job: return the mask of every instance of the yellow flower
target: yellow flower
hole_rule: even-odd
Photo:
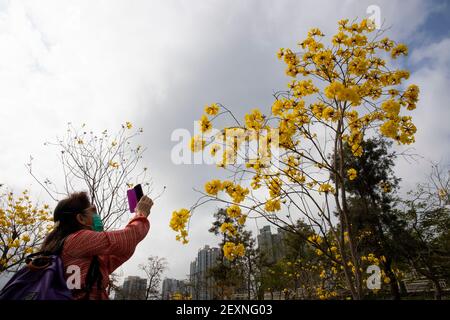
[[[176,240],[179,241],[181,240],[185,245],[188,241],[186,237],[187,237],[186,225],[190,217],[190,211],[187,209],[183,208],[178,211],[173,211],[171,220],[170,223],[170,227],[175,231],[180,233],[176,236]]]
[[[312,235],[308,237],[308,241],[309,241],[316,244],[320,245],[323,241],[322,237],[318,235]]]
[[[317,28],[314,28],[310,29],[308,33],[308,37],[319,36],[323,37],[324,35],[321,31],[321,30]]]
[[[215,180],[210,181],[205,184],[205,190],[209,195],[213,195],[216,196],[220,190],[221,191],[223,188],[220,180],[215,179]]]
[[[347,171],[347,175],[349,179],[349,180],[353,180],[357,178],[357,171],[353,168],[352,168]]]
[[[247,217],[247,215],[241,215],[238,220],[238,222],[240,225],[244,225],[246,221]]]
[[[225,191],[229,194],[230,194],[230,196],[233,191],[234,187],[234,183],[232,181],[226,180],[222,182],[222,186]]]
[[[245,123],[247,128],[250,129],[258,130],[262,128],[264,117],[262,114],[259,109],[253,109],[251,113],[245,115]]]
[[[409,110],[413,110],[416,108],[416,104],[418,101],[419,89],[417,85],[409,85],[407,89],[403,94],[403,98],[406,102],[408,104],[407,109]]]
[[[269,200],[265,203],[265,210],[269,212],[273,212],[281,210],[280,200],[279,199],[275,200],[271,200],[273,199]]]
[[[276,116],[281,116],[283,111],[284,104],[281,100],[277,100],[273,103],[272,108],[272,114]]]
[[[324,50],[326,51],[321,51],[314,55],[313,59],[316,65],[321,66],[329,66],[332,62],[333,55],[331,51],[329,50]]]
[[[252,179],[251,186],[254,190],[256,190],[260,188],[261,186],[261,180],[259,176],[255,175]]]
[[[219,110],[219,106],[215,103],[214,103],[209,106],[205,106],[205,113],[209,115],[214,116],[218,114]]]
[[[202,133],[206,133],[212,130],[212,125],[211,123],[206,115],[202,115],[200,122],[200,130]]]
[[[29,242],[30,240],[30,239],[29,235],[23,235],[22,237],[22,241],[25,242]]]
[[[229,234],[227,235],[232,236],[236,235],[237,231],[235,227],[230,223],[226,223],[226,222],[222,224],[220,228],[220,232],[224,234]]]
[[[192,152],[196,152],[200,151],[204,149],[206,143],[204,139],[203,139],[198,135],[192,138],[190,142],[190,148]]]
[[[233,205],[227,208],[227,215],[231,218],[237,218],[241,216],[241,209],[240,207],[236,205]]]
[[[126,124],[125,124],[127,128],[127,129],[131,129],[133,126],[131,122],[126,122]]]
[[[119,168],[119,164],[118,163],[111,160],[109,162],[109,166],[115,169],[118,169]]]
[[[334,81],[328,86],[324,89],[324,92],[327,98],[332,99],[334,99],[337,95],[342,93],[345,89],[345,86],[340,82]]]
[[[323,192],[327,193],[326,194],[330,192],[333,193],[335,192],[334,188],[329,184],[328,183],[324,183],[319,186],[319,193]]]
[[[399,116],[398,115],[400,111],[400,104],[394,100],[392,99],[390,99],[382,103],[382,109],[387,113],[388,117],[397,116]]]
[[[245,248],[243,244],[241,243],[239,243],[235,248],[235,254],[238,256],[242,256],[240,257],[244,256],[245,252]]]
[[[306,79],[308,80],[293,81],[290,85],[293,91],[294,96],[298,98],[299,98],[313,94],[319,91],[319,89],[315,86],[314,85],[311,79]]]
[[[354,156],[359,157],[362,155],[363,151],[362,146],[357,143],[356,143],[354,144],[353,144],[351,149]]]
[[[380,131],[383,135],[387,137],[394,138],[394,139],[397,137],[398,133],[399,126],[398,123],[392,120],[389,120],[387,121],[381,125],[380,130]]]
[[[232,260],[239,256],[243,257],[245,253],[245,249],[242,243],[237,244],[239,245],[234,245],[236,244],[232,242],[226,242],[223,247],[224,257],[231,261]]]
[[[230,195],[233,200],[233,202],[238,203],[242,202],[249,193],[249,190],[246,188],[242,188],[239,184],[231,189],[231,195],[227,188],[227,191],[229,195]]]
[[[392,49],[391,54],[392,58],[396,58],[400,55],[407,55],[408,53],[408,47],[404,44],[398,44],[397,46]]]
[[[213,158],[220,149],[221,148],[220,145],[216,144],[212,146],[211,145],[210,153],[212,157],[213,155]]]
[[[11,244],[10,242],[10,247],[14,248],[18,248],[20,245],[19,239],[15,239]]]
[[[329,106],[325,108],[322,113],[322,118],[325,120],[330,120],[337,121],[336,115],[338,115],[338,114],[334,108],[330,106]]]

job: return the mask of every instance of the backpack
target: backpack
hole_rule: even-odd
[[[56,252],[38,252],[27,256],[25,261],[26,266],[21,269],[11,278],[0,292],[0,300],[73,300],[72,293],[68,287],[64,275],[64,266],[61,258],[61,254],[65,238],[61,243]],[[84,291],[86,292],[85,299],[88,299],[93,284],[95,281],[100,289],[102,277],[99,266],[98,256],[94,256],[87,275]]]

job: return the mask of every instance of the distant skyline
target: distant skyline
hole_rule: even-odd
[[[190,225],[190,243],[184,246],[175,240],[175,233],[168,227],[172,211],[191,206],[199,198],[193,188],[201,189],[206,181],[222,174],[209,165],[176,165],[171,162],[170,153],[176,142],[171,141],[171,133],[180,127],[193,132],[194,121],[200,118],[204,105],[219,101],[240,116],[255,106],[268,111],[273,101],[272,93],[285,88],[289,80],[284,73],[285,66],[275,56],[279,48],[295,48],[298,41],[304,38],[311,27],[319,27],[328,36],[336,31],[337,21],[343,18],[364,18],[369,5],[375,4],[380,7],[382,20],[389,28],[387,35],[410,46],[409,57],[402,62],[412,72],[408,83],[416,83],[421,91],[418,108],[411,114],[418,129],[413,151],[423,157],[414,162],[398,159],[396,171],[405,190],[413,188],[415,183],[425,179],[430,169],[430,160],[447,164],[450,160],[449,138],[450,94],[448,87],[450,75],[450,33],[449,29],[450,5],[447,1],[344,1],[253,0],[245,1],[104,1],[0,1],[0,120],[1,169],[0,182],[16,192],[28,189],[33,199],[56,205],[26,171],[25,164],[33,154],[37,172],[62,180],[57,154],[42,144],[65,133],[67,121],[79,126],[84,123],[96,131],[117,131],[126,120],[145,130],[137,142],[148,148],[141,165],[148,167],[157,191],[167,185],[164,195],[156,201],[150,216],[150,234],[137,248],[133,257],[120,268],[124,276],[144,276],[137,268],[150,254],[167,258],[170,267],[163,277],[185,279],[189,273],[189,264],[204,245],[218,246],[219,239],[207,231],[220,204],[202,207],[195,214]],[[266,221],[255,220],[248,223],[254,237]],[[409,147],[396,147],[399,152]]]

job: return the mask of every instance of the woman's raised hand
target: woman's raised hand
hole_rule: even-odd
[[[138,203],[136,208],[136,212],[139,214],[144,214],[147,218],[153,205],[153,201],[148,197],[147,196],[143,196]]]

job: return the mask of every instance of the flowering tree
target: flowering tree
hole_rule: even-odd
[[[84,123],[79,130],[69,123],[66,135],[62,138],[57,138],[56,142],[46,142],[45,146],[52,146],[59,149],[64,178],[63,184],[56,184],[48,178],[41,179],[36,176],[32,169],[32,157],[27,165],[29,172],[40,184],[55,201],[81,188],[86,188],[102,219],[106,229],[112,228],[128,211],[126,190],[132,188],[134,184],[141,183],[146,193],[152,192],[152,181],[147,180],[148,169],[145,167],[137,173],[139,163],[145,150],[141,145],[132,146],[133,139],[143,133],[143,128],[133,131],[133,126],[130,122],[126,122],[117,133],[110,135],[106,129],[99,134],[89,131]]]
[[[349,216],[347,182],[358,178],[357,169],[345,167],[344,143],[348,144],[354,157],[365,153],[362,144],[364,138],[378,132],[400,144],[413,144],[416,129],[409,116],[403,114],[415,109],[420,89],[415,85],[404,86],[404,82],[409,76],[409,71],[391,68],[388,62],[408,53],[406,45],[396,43],[388,38],[382,38],[383,30],[376,30],[370,19],[352,23],[343,19],[339,24],[339,30],[330,40],[328,46],[324,34],[316,28],[310,30],[306,39],[299,43],[301,52],[281,48],[277,56],[287,64],[286,74],[294,79],[288,85],[288,90],[277,92],[271,110],[265,114],[260,109],[253,109],[246,115],[242,123],[224,106],[218,103],[207,106],[200,122],[201,135],[193,137],[190,147],[193,152],[204,152],[207,148],[213,157],[221,157],[218,166],[230,172],[230,179],[224,181],[217,179],[207,182],[201,198],[190,208],[173,212],[171,227],[178,232],[177,239],[187,243],[187,224],[195,208],[210,201],[220,201],[227,204],[235,224],[244,223],[247,217],[252,218],[263,217],[273,224],[288,231],[295,232],[294,221],[301,218],[317,233],[304,240],[316,248],[316,252],[336,265],[344,279],[346,288],[353,299],[361,299],[364,295],[364,262],[357,243],[362,236],[353,230]],[[217,117],[229,113],[234,123],[213,134],[212,123]],[[244,254],[241,243],[229,243],[223,248],[226,256],[231,259]],[[248,145],[257,141],[256,158],[248,159]],[[227,225],[224,229],[230,230],[232,226]]]
[[[33,253],[35,248],[39,247],[48,232],[52,229],[52,224],[48,222],[52,220],[48,205],[34,205],[29,197],[27,189],[20,196],[16,196],[11,192],[0,195],[0,273],[7,271],[14,271],[18,269],[25,259],[27,255]]]

